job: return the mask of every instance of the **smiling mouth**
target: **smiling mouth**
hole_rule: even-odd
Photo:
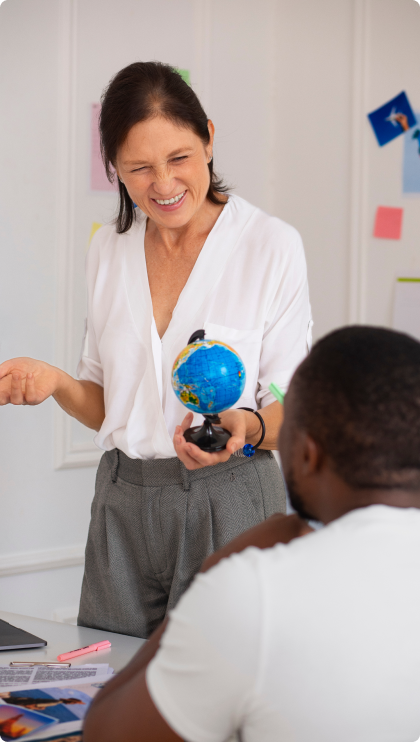
[[[166,199],[162,200],[158,199],[151,199],[153,200],[160,205],[170,205],[175,204],[182,199],[186,192],[187,191],[185,191],[170,199]]]

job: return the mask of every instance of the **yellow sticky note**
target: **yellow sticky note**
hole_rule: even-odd
[[[91,241],[93,237],[96,232],[102,225],[101,223],[93,222],[92,225],[90,234],[89,239],[87,245],[87,249],[89,248]]]

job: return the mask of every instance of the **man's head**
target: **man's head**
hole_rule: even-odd
[[[420,343],[406,335],[381,328],[354,326],[333,332],[315,344],[311,352],[295,373],[285,400],[285,418],[280,437],[280,451],[286,480],[293,505],[302,516],[327,522],[352,509],[377,502],[406,506],[420,503]]]

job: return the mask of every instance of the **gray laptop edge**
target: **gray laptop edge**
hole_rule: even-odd
[[[43,647],[47,645],[46,641],[8,623],[0,619],[0,651],[20,649],[37,648]]]

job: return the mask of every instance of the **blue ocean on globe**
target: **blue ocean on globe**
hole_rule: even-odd
[[[187,346],[179,355],[174,364],[172,374],[172,386],[178,398],[188,409],[201,414],[218,414],[233,406],[241,396],[244,389],[246,376],[244,365],[239,355],[229,346],[221,342],[212,340],[200,340]]]

